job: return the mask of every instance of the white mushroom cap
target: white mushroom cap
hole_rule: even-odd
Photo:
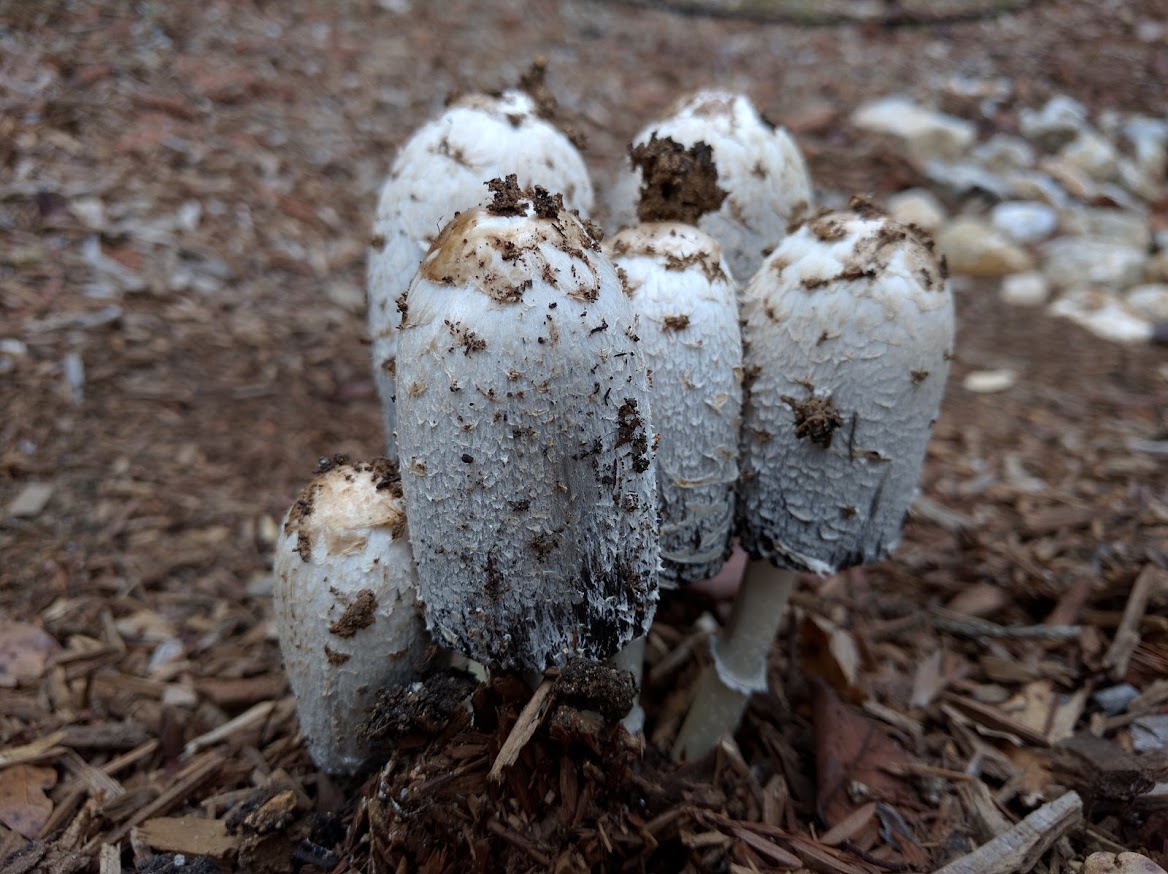
[[[743,546],[754,558],[768,558],[777,565],[823,574],[888,556],[897,546],[904,516],[916,487],[932,424],[939,410],[954,340],[954,309],[944,272],[928,241],[907,228],[868,210],[857,213],[835,213],[815,219],[787,238],[765,262],[746,290],[743,311],[744,355],[747,387],[744,401],[739,518]]]
[[[401,146],[379,196],[368,263],[368,325],[371,337],[374,375],[382,403],[389,451],[394,454],[394,411],[397,332],[401,319],[396,303],[411,282],[421,259],[440,230],[459,211],[486,202],[485,181],[515,173],[522,186],[538,185],[563,193],[566,205],[587,214],[593,207],[593,188],[584,160],[568,137],[538,115],[535,101],[523,91],[508,90],[497,96],[471,94],[458,99],[439,116],[419,129]]]
[[[810,179],[802,153],[788,132],[765,121],[746,96],[719,90],[704,90],[679,102],[665,118],[646,127],[634,138],[634,146],[647,144],[653,135],[690,147],[702,141],[711,147],[718,174],[718,185],[728,193],[717,212],[708,212],[697,221],[698,227],[719,241],[735,278],[744,281],[756,271],[764,256],[785,236],[788,225],[807,213],[812,195]],[[628,164],[616,183],[611,205],[616,227],[635,223],[641,180],[640,170]]]
[[[382,689],[407,682],[428,642],[416,600],[416,575],[409,547],[407,526],[396,467],[382,458],[372,463],[339,463],[314,478],[286,515],[275,555],[274,613],[283,657],[309,753],[318,766],[330,773],[355,773],[371,753],[361,731],[368,712]]]
[[[646,361],[653,374],[652,397],[654,426],[662,438],[656,459],[663,583],[692,582],[714,576],[729,554],[734,512],[734,488],[738,473],[738,437],[741,413],[742,348],[735,287],[716,240],[694,227],[675,222],[652,222],[623,230],[605,244],[605,251],[626,275]]]
[[[544,191],[521,196],[513,181],[495,184],[496,204],[463,212],[436,240],[407,295],[407,308],[400,337],[399,441],[405,493],[411,509],[411,535],[428,625],[437,640],[494,667],[539,671],[575,655],[605,659],[649,628],[657,598],[656,494],[647,369],[635,333],[635,316],[618,276],[585,226]]]

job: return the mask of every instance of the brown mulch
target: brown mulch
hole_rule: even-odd
[[[1094,850],[1138,849],[1168,863],[1164,752],[1135,750],[1135,740],[1164,727],[1168,698],[1168,356],[1164,346],[1120,350],[1039,312],[1007,310],[990,287],[970,286],[959,295],[959,352],[922,481],[923,498],[894,561],[803,587],[771,663],[771,694],[756,697],[736,738],[704,761],[677,767],[665,755],[706,652],[707,614],[727,606],[697,597],[668,599],[649,638],[645,745],[552,690],[528,742],[496,781],[489,773],[532,693],[512,678],[498,678],[438,730],[394,737],[382,769],[348,782],[317,774],[304,752],[270,620],[270,560],[279,520],[322,456],[374,457],[383,448],[364,335],[363,262],[375,196],[396,145],[453,91],[510,84],[541,54],[564,115],[576,118],[602,191],[635,130],[683,90],[720,81],[749,90],[762,110],[794,129],[821,187],[881,194],[918,181],[900,156],[863,140],[843,122],[861,100],[897,91],[932,94],[949,74],[1011,77],[1017,99],[983,124],[1009,129],[1018,108],[1067,92],[1093,108],[1161,112],[1168,48],[1139,25],[1164,17],[1157,3],[1126,0],[1107,6],[1052,0],[1004,17],[900,29],[868,24],[813,29],[696,17],[599,2],[427,3],[398,0],[166,3],[0,0],[0,872],[141,871],[933,871],[1074,789],[1083,800],[1083,819],[1061,830],[1034,870],[1056,872]],[[1014,388],[984,396],[962,388],[970,370],[1014,368]],[[1095,693],[1121,697],[1106,709]]]

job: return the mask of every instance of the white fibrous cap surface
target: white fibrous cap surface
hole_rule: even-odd
[[[417,580],[408,540],[408,528],[395,466],[384,459],[371,463],[339,463],[312,480],[286,515],[274,562],[273,605],[281,649],[308,750],[316,763],[330,773],[355,773],[367,759],[371,749],[361,733],[369,710],[382,690],[408,682],[428,642],[417,600]]]
[[[455,101],[441,116],[423,126],[401,146],[380,192],[368,260],[368,325],[372,342],[373,371],[381,400],[389,448],[393,447],[397,330],[401,320],[397,302],[412,280],[420,262],[439,231],[456,213],[491,199],[484,183],[493,178],[516,174],[521,186],[539,185],[563,195],[566,205],[587,215],[593,207],[593,187],[583,158],[567,136],[537,114],[536,104],[525,92],[510,90],[496,96],[472,94]]]
[[[618,275],[580,221],[539,190],[506,206],[471,209],[442,230],[407,295],[399,358],[399,441],[405,494],[411,509],[411,535],[428,626],[438,641],[493,667],[539,671],[577,655],[599,660],[610,656],[649,627],[657,599],[656,491],[647,368],[637,340],[634,314]]]
[[[805,224],[770,255],[745,291],[743,315],[745,381],[739,519],[743,547],[753,556],[770,559],[774,564],[823,574],[886,557],[897,546],[904,516],[915,491],[929,436],[941,403],[954,341],[954,307],[943,269],[926,238],[863,207],[860,212],[828,214]]]
[[[652,373],[653,423],[661,439],[656,459],[663,583],[689,583],[715,575],[729,553],[734,511],[734,489],[738,471],[738,437],[741,413],[742,348],[735,287],[716,240],[694,227],[674,222],[653,222],[625,229],[605,243],[605,250],[626,275],[645,358]]]
[[[653,136],[669,138],[687,147],[703,141],[712,148],[718,175],[718,185],[728,193],[719,210],[702,215],[697,226],[718,240],[734,277],[743,283],[756,271],[766,253],[782,240],[789,224],[807,214],[812,196],[810,177],[803,157],[791,134],[765,120],[745,95],[716,90],[700,91],[677,104],[667,117],[643,129],[633,140],[634,145],[647,144]],[[614,222],[617,226],[635,224],[641,179],[640,170],[628,165],[617,181],[611,203]]]

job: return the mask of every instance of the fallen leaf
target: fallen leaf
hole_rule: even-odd
[[[868,801],[875,800],[918,810],[920,804],[910,784],[885,770],[890,766],[914,764],[915,760],[886,733],[882,725],[842,702],[832,689],[823,682],[814,682],[813,705],[814,712],[818,787],[817,811],[822,820],[830,827],[840,823]],[[862,796],[853,801],[854,789],[863,785]]]
[[[59,648],[55,640],[38,626],[22,623],[0,623],[0,687],[11,687],[41,678],[49,660]]]
[[[56,784],[57,776],[55,769],[29,765],[14,765],[0,772],[0,821],[29,840],[37,837],[52,811],[54,805],[44,792]]]
[[[865,696],[858,686],[859,664],[860,658],[858,648],[851,634],[825,618],[809,615],[801,627],[802,644],[800,648],[805,672],[821,678],[849,700],[855,702],[862,701]]]

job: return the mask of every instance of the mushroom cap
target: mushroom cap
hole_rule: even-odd
[[[804,224],[769,256],[744,293],[743,332],[746,387],[741,445],[742,461],[738,515],[743,547],[755,558],[767,558],[776,565],[823,574],[886,557],[896,548],[905,514],[914,493],[932,426],[940,407],[954,340],[954,305],[943,270],[927,237],[872,212],[829,214]]]
[[[371,751],[361,732],[368,711],[383,688],[408,682],[428,642],[416,597],[416,575],[408,541],[408,531],[396,466],[382,458],[371,463],[339,463],[314,478],[285,516],[282,533],[275,547],[273,605],[280,645],[309,753],[320,767],[330,773],[354,773],[367,759]]]
[[[644,128],[634,139],[634,146],[648,143],[653,135],[690,147],[701,141],[712,147],[720,187],[728,193],[717,212],[707,212],[697,221],[698,227],[719,241],[734,277],[742,282],[754,274],[766,253],[780,242],[792,220],[800,218],[808,210],[812,195],[810,179],[802,153],[788,131],[763,119],[747,96],[723,90],[702,90],[678,102],[664,118]],[[611,199],[611,210],[615,227],[633,224],[636,220],[642,172],[628,162],[618,178]]]
[[[653,376],[651,389],[654,427],[662,437],[656,458],[663,584],[694,582],[715,575],[729,554],[734,512],[734,489],[738,472],[738,436],[741,418],[742,347],[735,287],[716,240],[697,228],[676,222],[653,222],[624,229],[605,243],[605,251],[624,272],[638,322],[640,345]]]
[[[594,190],[585,164],[578,150],[561,131],[538,116],[536,103],[524,91],[508,90],[497,96],[474,93],[459,98],[438,117],[421,127],[400,147],[379,196],[367,266],[368,326],[371,338],[374,377],[380,395],[390,455],[394,454],[396,418],[394,411],[397,331],[401,318],[396,304],[411,282],[421,260],[438,232],[457,212],[489,200],[484,184],[490,179],[515,173],[521,186],[539,185],[563,193],[566,204],[586,214],[593,208]]]
[[[496,206],[468,210],[447,226],[433,245],[407,295],[407,309],[400,336],[399,444],[405,493],[411,509],[411,536],[428,626],[438,641],[497,668],[540,671],[574,656],[603,660],[648,629],[657,602],[657,505],[647,369],[635,335],[635,317],[619,278],[584,225],[544,192],[507,202],[497,188]]]

